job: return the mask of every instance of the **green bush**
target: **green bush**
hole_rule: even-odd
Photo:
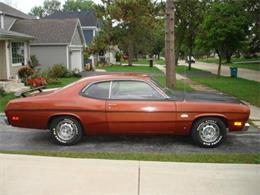
[[[23,81],[21,82],[26,82],[28,78],[29,78],[34,74],[34,70],[28,66],[25,66],[23,67],[18,70],[18,74],[19,78]]]
[[[74,69],[72,72],[72,76],[75,77],[81,77],[79,69]]]
[[[68,72],[66,67],[64,65],[60,64],[56,64],[49,70],[48,75],[48,77],[53,78],[60,78],[65,77],[66,73]]]

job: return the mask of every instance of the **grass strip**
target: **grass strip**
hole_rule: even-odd
[[[259,106],[260,106],[260,97],[259,99],[260,91],[260,83],[255,81],[248,80],[240,78],[234,78],[222,76],[219,78],[209,72],[194,68],[190,69],[192,70],[187,70],[187,66],[178,66],[176,70],[177,70],[177,73],[182,74],[194,81],[198,82],[202,84],[218,90],[228,95],[234,96],[238,98],[246,101],[254,105]]]
[[[225,163],[248,164],[260,164],[260,154],[247,154],[243,153],[239,154],[208,154],[204,153],[196,154],[175,154],[165,153],[161,154],[157,153],[121,153],[99,152],[81,152],[49,151],[16,151],[0,150],[0,153],[5,154],[11,154],[28,155],[41,156],[58,157],[75,158],[98,159],[124,160],[136,160],[149,161],[172,162],[185,162],[208,163]]]

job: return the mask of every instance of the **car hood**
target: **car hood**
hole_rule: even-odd
[[[187,101],[206,102],[212,102],[231,103],[238,104],[242,103],[240,100],[234,97],[227,96],[223,94],[219,93],[201,92],[187,92],[175,91],[170,97],[176,101]]]

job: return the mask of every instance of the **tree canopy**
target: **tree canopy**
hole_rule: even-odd
[[[95,3],[91,0],[66,0],[63,6],[63,10],[66,11],[79,11],[90,10],[94,10],[95,8]]]
[[[41,18],[43,17],[51,14],[58,11],[79,11],[90,10],[94,10],[96,5],[92,0],[66,0],[63,6],[63,8],[61,8],[61,2],[58,0],[45,0],[42,6],[36,6],[32,8],[29,14]]]
[[[221,61],[224,56],[229,59],[236,50],[241,47],[242,44],[246,37],[248,29],[248,21],[246,16],[245,18],[243,4],[240,2],[233,3],[233,1],[224,2],[220,1],[221,2],[216,2],[212,4],[212,6],[208,11],[201,25],[201,34],[197,41],[198,45],[202,47],[216,51],[219,57],[219,64],[218,75],[220,75],[221,65]]]

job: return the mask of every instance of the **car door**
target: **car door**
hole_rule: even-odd
[[[109,127],[109,132],[115,134],[158,134],[169,133],[173,132],[176,115],[175,111],[176,107],[174,102],[168,100],[150,84],[144,81],[134,80],[119,80],[115,81],[112,81],[112,83],[109,100],[107,100],[106,104],[106,108],[107,120]]]
[[[110,81],[99,81],[101,82],[96,82],[89,85],[81,92],[81,96],[78,100],[77,104],[79,104],[84,111],[82,112],[81,113],[81,118],[88,135],[93,134],[108,134],[109,130],[106,117],[106,100],[109,98]]]

